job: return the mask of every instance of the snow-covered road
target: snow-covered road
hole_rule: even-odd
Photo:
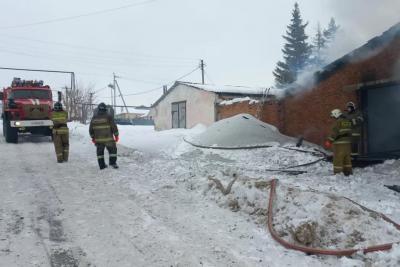
[[[239,223],[244,226],[243,234],[250,235],[253,227],[238,217],[230,227],[223,228],[219,226],[228,224],[224,219],[230,212],[216,208],[199,201],[190,194],[178,194],[175,190],[162,182],[163,178],[174,173],[173,165],[161,160],[150,160],[132,150],[120,148],[120,164],[122,168],[116,171],[109,169],[101,173],[96,166],[93,146],[87,143],[72,141],[71,148],[71,161],[67,164],[55,164],[52,144],[45,139],[33,144],[30,138],[17,145],[1,144],[2,177],[1,182],[2,223],[5,227],[1,234],[1,266],[45,266],[78,263],[90,263],[97,266],[194,266],[202,264],[206,266],[227,265],[246,266],[248,259],[235,244],[231,236],[230,229]],[[248,247],[255,248],[254,241],[248,237]],[[208,213],[214,218],[206,218],[207,223],[201,222]],[[121,186],[128,180],[129,188]],[[251,266],[260,259],[253,259]]]
[[[260,175],[261,169],[250,172],[255,166],[236,158],[237,154],[225,155],[186,149],[187,144],[182,144],[181,138],[186,132],[155,133],[149,128],[142,128],[137,135],[130,133],[127,127],[121,127],[122,138],[118,153],[120,169],[98,170],[94,148],[86,134],[86,127],[72,124],[70,162],[61,164],[56,163],[52,142],[45,138],[25,138],[17,145],[4,143],[4,139],[0,136],[0,266],[341,266],[362,266],[363,261],[343,258],[309,256],[284,249],[272,240],[265,227],[244,211],[234,212],[224,207],[222,198],[212,192],[205,176],[220,171],[241,170],[251,176]],[[321,188],[328,190],[329,186],[335,182],[331,177],[326,183],[322,182]],[[266,153],[254,153],[252,161]],[[328,172],[327,166],[321,164],[319,170]],[[391,212],[400,208],[391,202]],[[391,259],[391,254],[385,254],[377,260],[385,259],[386,255]],[[314,177],[298,178],[306,182]],[[285,164],[284,159],[276,160],[278,164]],[[261,196],[260,203],[267,201]],[[242,194],[238,187],[236,194]]]
[[[177,166],[175,161],[161,157],[157,158],[120,146],[119,155],[120,169],[99,171],[96,165],[94,146],[78,136],[72,136],[70,161],[66,164],[56,164],[52,143],[46,138],[23,138],[18,145],[0,143],[0,161],[2,166],[1,181],[1,229],[0,250],[1,266],[76,266],[73,264],[103,266],[262,266],[265,262],[265,235],[250,222],[243,217],[198,198],[196,194],[189,194],[184,184],[180,185],[175,183],[174,173]]]

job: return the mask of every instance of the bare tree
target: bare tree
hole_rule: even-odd
[[[69,114],[70,120],[74,120],[83,123],[87,123],[88,119],[92,115],[93,109],[92,103],[93,103],[95,99],[94,86],[91,84],[85,87],[82,83],[78,83],[75,89],[72,89],[65,87],[65,96],[63,99],[63,103],[66,109]]]

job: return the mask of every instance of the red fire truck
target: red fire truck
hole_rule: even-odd
[[[32,81],[22,80],[19,78],[14,78],[10,87],[5,88],[0,93],[0,100],[2,100],[2,107],[3,133],[7,143],[18,143],[18,133],[27,133],[51,136],[52,123],[51,116],[53,102],[52,97],[52,91],[48,85],[43,85],[43,81]]]

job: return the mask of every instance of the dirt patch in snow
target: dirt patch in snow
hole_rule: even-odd
[[[396,229],[393,225],[385,221],[378,213],[367,211],[345,198],[312,190],[304,191],[291,187],[279,185],[276,191],[276,196],[274,210],[274,226],[276,231],[287,241],[307,246],[331,249],[344,249],[359,248],[381,244],[400,241],[400,231]]]
[[[230,170],[226,170],[221,172],[215,172],[213,176],[208,176],[208,185],[204,192],[209,198],[217,202],[221,207],[226,208],[234,212],[238,212],[239,211],[247,214],[253,218],[257,224],[265,224],[267,212],[267,198],[269,190],[270,182],[262,178],[251,178],[242,174],[238,174]]]
[[[269,124],[263,122],[248,114],[241,114],[215,122],[204,132],[196,136],[190,141],[194,144],[200,146],[228,148],[247,147],[277,145],[282,145],[288,143],[296,143],[295,139],[281,134],[277,129],[277,128]]]

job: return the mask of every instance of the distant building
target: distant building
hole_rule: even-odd
[[[124,124],[145,125],[152,125],[153,123],[152,119],[149,116],[150,108],[147,108],[143,106],[144,107],[134,108],[128,108],[129,114],[128,112],[124,112],[117,114],[114,116],[115,120],[118,124]]]
[[[208,126],[221,118],[221,111],[224,106],[223,102],[231,101],[237,99],[244,98],[255,103],[262,97],[264,88],[253,88],[241,86],[223,86],[176,81],[174,85],[161,96],[152,106],[149,116],[153,118],[156,130],[165,130],[175,128],[191,128],[197,124],[202,124]]]
[[[117,114],[115,115],[115,119],[132,119],[148,117],[146,116],[149,114],[149,110],[139,110],[133,109],[135,110],[130,109],[128,114],[127,112]]]

